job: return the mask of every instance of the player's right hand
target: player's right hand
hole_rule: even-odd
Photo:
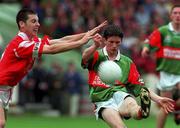
[[[149,54],[149,49],[146,47],[143,48],[141,53],[142,57],[147,57]]]

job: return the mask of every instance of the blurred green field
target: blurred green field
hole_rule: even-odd
[[[39,115],[31,114],[26,114],[24,115],[8,115],[7,127],[5,128],[108,128],[108,127],[102,120],[96,121],[94,116],[81,116],[74,118],[69,117],[65,116],[61,117],[44,117]],[[126,121],[125,122],[128,127],[129,128],[155,128],[155,117],[152,116],[147,119],[141,120],[139,121],[131,119]],[[175,124],[172,116],[169,116],[167,123],[165,128],[179,128]]]

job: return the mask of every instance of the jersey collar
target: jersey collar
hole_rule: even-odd
[[[171,22],[168,24],[169,31],[170,30],[171,31],[175,31]]]
[[[169,30],[175,33],[175,34],[179,34],[179,32],[175,31],[175,28],[174,30],[173,26],[171,21],[168,25]]]
[[[109,59],[108,54],[105,46],[102,50],[105,56],[107,56]],[[118,53],[115,59],[115,60],[119,61],[120,59],[120,50],[118,50]]]
[[[18,37],[19,36],[24,40],[29,40],[28,36],[23,32],[19,31],[18,33]]]

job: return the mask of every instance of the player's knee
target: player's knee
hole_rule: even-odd
[[[140,107],[139,107],[137,108],[136,108],[134,112],[132,117],[137,120],[139,120],[143,119],[142,112]]]
[[[133,117],[135,119],[140,119],[139,114],[140,106],[137,106],[139,105],[135,102],[129,102],[128,105],[128,109],[131,117]]]

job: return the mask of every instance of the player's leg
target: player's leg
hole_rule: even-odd
[[[166,120],[166,119],[168,115],[161,107],[160,110],[157,116],[157,128],[164,128]],[[171,98],[172,100],[172,91],[160,91],[160,96],[165,97]]]
[[[0,128],[5,128],[6,118],[6,112],[9,106],[9,102],[11,98],[12,92],[12,88],[7,86],[6,87],[2,86],[0,86]]]
[[[101,113],[103,120],[112,128],[127,128],[123,122],[123,119],[122,121],[120,114],[119,116],[119,112],[113,109],[109,108],[106,108],[102,110]]]
[[[6,123],[5,118],[5,112],[3,108],[3,107],[0,106],[0,128],[4,128],[5,126],[5,121]]]
[[[179,107],[176,103],[174,114],[174,120],[177,125],[180,125],[180,105]],[[177,100],[179,105],[180,102],[180,98]]]
[[[178,83],[173,93],[173,98],[175,101],[176,102],[175,105],[174,119],[176,124],[179,125],[180,125],[180,83]]]
[[[121,115],[126,118],[129,117],[133,117],[133,118],[138,120],[143,118],[142,115],[142,110],[140,106],[139,106],[134,98],[129,96],[130,97],[125,98],[124,102],[123,103],[119,108],[119,111],[120,115]]]
[[[151,100],[148,89],[145,87],[144,86],[141,90],[140,94],[141,106],[138,105],[136,100],[133,97],[129,96],[125,98],[123,103],[120,107],[119,110],[120,114],[124,116],[125,117],[133,117],[134,119],[138,119],[147,118],[149,116],[150,110]]]
[[[161,71],[160,73],[160,77],[159,84],[157,84],[157,88],[158,88],[160,92],[160,96],[165,97],[171,98],[172,99],[173,88],[175,88],[175,86],[178,82],[179,80],[180,82],[180,76],[178,75],[169,74],[169,73]],[[164,128],[166,120],[166,119],[168,115],[161,107],[157,115],[157,128]]]
[[[104,120],[111,128],[126,128],[126,127],[119,112],[119,107],[123,104],[124,100],[127,96],[131,96],[129,94],[124,92],[118,91],[113,94],[113,97],[106,101],[100,102],[96,102],[95,104],[96,108],[95,110],[95,114],[98,120],[98,118],[100,118]]]

